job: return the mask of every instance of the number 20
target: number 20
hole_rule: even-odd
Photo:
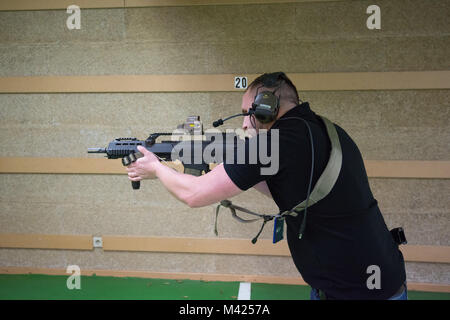
[[[247,87],[247,77],[235,77],[235,89],[246,89]]]

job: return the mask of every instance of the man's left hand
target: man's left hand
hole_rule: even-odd
[[[137,150],[143,154],[143,157],[139,158],[134,162],[127,166],[126,171],[127,169],[129,179],[132,181],[140,181],[144,179],[156,179],[156,168],[160,163],[157,157],[153,153],[149,151],[145,148],[141,146],[137,146]]]

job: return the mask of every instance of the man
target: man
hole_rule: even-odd
[[[406,298],[406,278],[403,257],[389,231],[371,191],[361,154],[353,141],[343,129],[335,125],[341,146],[343,157],[341,170],[334,186],[326,197],[307,209],[307,217],[301,212],[296,216],[286,216],[287,240],[294,263],[304,279],[312,288],[311,299],[391,299]],[[261,168],[265,166],[260,162],[249,164],[224,163],[217,166],[210,172],[199,177],[179,173],[161,164],[152,153],[143,148],[139,149],[145,156],[126,168],[131,181],[158,178],[175,197],[191,207],[200,207],[213,204],[232,197],[252,187],[272,198],[282,212],[290,210],[307,198],[308,188],[312,166],[311,157],[314,149],[314,164],[312,176],[312,186],[317,182],[329,160],[331,144],[324,123],[310,108],[307,102],[299,104],[297,89],[283,72],[261,75],[249,86],[242,99],[242,113],[247,114],[253,103],[258,92],[268,91],[277,97],[279,108],[273,121],[263,123],[257,120],[254,115],[247,115],[243,122],[243,130],[256,129],[267,129],[269,133],[278,129],[279,170],[271,175],[261,175]],[[305,226],[304,233],[298,236],[303,221]],[[246,153],[250,152],[246,142]]]

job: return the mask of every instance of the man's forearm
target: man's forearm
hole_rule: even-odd
[[[223,164],[219,164],[212,170],[206,174],[197,177],[187,174],[180,173],[160,163],[156,163],[156,175],[171,194],[172,194],[178,199],[192,208],[202,207],[213,204],[225,199],[230,198],[242,192],[232,181],[228,176],[224,168]]]
[[[180,173],[173,169],[166,166],[161,163],[156,163],[156,174],[157,178],[161,181],[168,191],[179,200],[188,205],[188,201],[192,196],[194,192],[195,180],[197,177],[186,174]]]

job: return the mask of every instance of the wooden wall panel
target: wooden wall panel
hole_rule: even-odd
[[[64,235],[36,234],[0,234],[0,248],[25,248],[48,249],[56,249],[79,250],[92,250],[93,246],[92,241],[92,236],[88,235]]]
[[[0,173],[34,173],[57,174],[126,174],[119,158],[115,160],[86,158],[45,158],[23,157],[0,157]],[[446,179],[450,178],[450,161],[395,161],[373,160],[365,160],[365,164],[368,176],[372,178],[432,178]],[[167,165],[179,171],[183,170],[182,165],[174,162],[166,162]],[[211,164],[211,169],[216,165]]]
[[[291,256],[285,239],[274,245],[271,240],[261,239],[254,245],[249,239],[198,238],[152,237],[125,236],[103,235],[103,250],[110,251],[151,252],[180,253],[213,254],[251,255],[268,256]],[[21,248],[83,250],[93,250],[92,235],[60,235],[38,234],[0,234],[0,248]],[[401,245],[400,248],[404,255],[405,261],[416,262],[450,263],[450,246]]]
[[[100,93],[115,92],[202,92],[235,91],[234,84],[234,76],[247,76],[249,84],[259,75],[253,74],[209,74],[207,75],[127,75],[105,76],[40,76],[6,77],[0,78],[0,93],[91,93],[96,92]],[[395,90],[418,89],[450,89],[450,71],[430,71],[408,72],[359,72],[337,73],[293,73],[288,75],[299,90],[306,91],[361,90]]]

